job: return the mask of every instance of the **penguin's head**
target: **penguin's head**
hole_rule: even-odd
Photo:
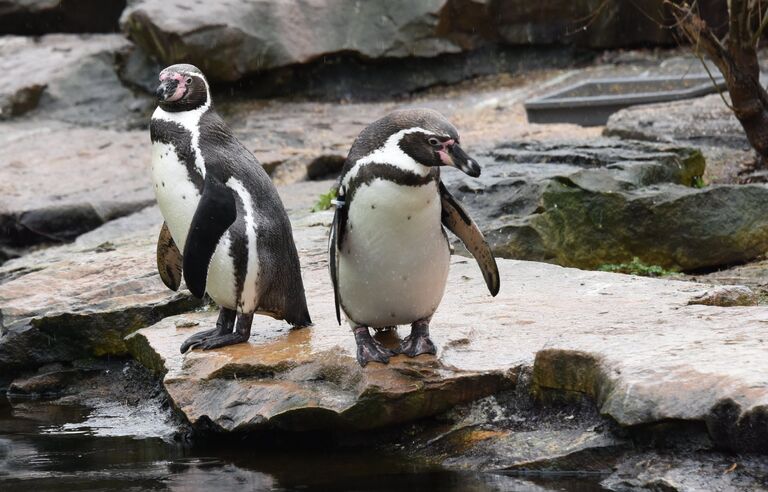
[[[197,67],[187,64],[176,64],[163,69],[159,75],[159,85],[155,93],[159,106],[164,110],[170,112],[179,112],[193,110],[204,106],[210,103],[210,94],[208,82],[203,74]]]
[[[394,111],[372,125],[381,139],[381,133],[385,134],[384,139],[390,138],[394,135],[400,136],[397,144],[402,151],[417,162],[425,166],[449,166],[454,167],[473,177],[479,176],[481,171],[477,161],[469,157],[459,145],[460,141],[458,131],[441,113],[430,109],[419,108]]]

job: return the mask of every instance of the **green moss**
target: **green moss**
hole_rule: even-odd
[[[317,212],[327,210],[331,207],[331,201],[335,199],[337,194],[337,189],[333,186],[329,191],[325,193],[320,195],[317,201],[310,211]]]
[[[698,175],[700,176],[695,176],[693,177],[691,186],[698,189],[704,188],[706,185],[702,176]]]
[[[597,270],[602,271],[652,277],[659,277],[677,275],[678,273],[674,271],[665,269],[658,265],[649,265],[642,262],[638,257],[634,257],[632,261],[628,263],[610,264],[604,264],[599,266]]]

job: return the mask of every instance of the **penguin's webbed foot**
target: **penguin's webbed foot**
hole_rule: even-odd
[[[232,332],[237,316],[236,311],[224,308],[222,308],[217,321],[216,328],[200,332],[186,339],[182,344],[179,351],[183,354],[192,349],[200,346],[205,340],[227,334]]]
[[[184,354],[189,350],[200,346],[201,343],[206,339],[220,335],[220,331],[217,327],[213,329],[204,331],[196,334],[186,339],[182,344],[180,348],[181,353]]]
[[[390,357],[397,355],[393,351],[385,347],[371,336],[368,327],[362,326],[358,326],[353,329],[357,345],[357,359],[360,365],[364,367],[370,362],[378,362],[384,364],[388,363]]]
[[[222,309],[215,329],[202,332],[195,335],[189,338],[182,344],[181,349],[182,353],[195,348],[199,348],[203,350],[208,350],[239,343],[246,342],[250,336],[251,326],[253,318],[253,314],[240,313],[239,317],[235,311],[227,309]],[[232,330],[233,324],[235,327],[234,333]],[[235,319],[237,322],[235,326]]]
[[[250,333],[244,333],[234,332],[227,334],[208,338],[200,342],[200,343],[196,346],[202,350],[209,350],[239,343],[245,342],[250,338]]]
[[[410,335],[402,340],[399,352],[409,357],[415,357],[422,354],[428,354],[435,355],[437,351],[436,347],[429,337],[429,319],[416,321],[412,325],[412,330]]]

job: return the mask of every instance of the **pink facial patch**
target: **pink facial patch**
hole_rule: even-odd
[[[178,73],[172,72],[161,72],[159,78],[160,81],[163,82],[169,80],[176,80],[178,84],[173,94],[165,100],[171,102],[181,99],[186,91],[186,78],[182,75]]]
[[[438,154],[442,162],[446,165],[452,166],[454,165],[452,157],[444,150],[440,150],[439,149]]]

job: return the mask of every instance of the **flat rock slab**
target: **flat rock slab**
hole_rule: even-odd
[[[636,106],[624,109],[612,115],[606,126],[605,135],[617,137],[664,142],[685,141],[698,141],[738,148],[748,145],[743,129],[720,95],[716,94],[688,100]]]
[[[42,243],[67,241],[108,221],[144,208],[154,201],[148,168],[148,134],[142,131],[120,131],[91,127],[73,127],[63,123],[48,121],[0,122],[0,143],[4,150],[0,165],[0,173],[4,178],[0,184],[0,246],[21,247]]]
[[[176,293],[167,289],[160,280],[155,265],[155,233],[159,230],[160,216],[156,209],[149,209],[145,212],[112,222],[102,231],[98,230],[80,238],[75,244],[45,249],[8,262],[0,268],[0,380],[47,363],[87,357],[127,354],[123,337],[134,330],[156,322],[164,317],[193,309],[199,305],[186,290]]]
[[[611,469],[617,459],[630,447],[628,443],[606,432],[578,430],[540,430],[536,431],[486,430],[482,428],[465,428],[450,434],[447,438],[449,449],[458,455],[444,460],[442,464],[450,467],[478,470],[504,470],[550,472],[574,471],[589,472],[604,472]]]
[[[154,370],[165,374],[165,388],[193,423],[213,422],[216,429],[248,429],[265,423],[291,428],[302,428],[300,408],[308,408],[314,426],[351,425],[363,428],[405,419],[404,413],[419,407],[409,416],[424,415],[424,403],[400,403],[392,408],[383,402],[418,384],[437,393],[462,381],[503,381],[493,378],[512,377],[521,366],[534,365],[534,390],[541,395],[579,393],[594,397],[602,413],[626,427],[670,420],[686,420],[707,423],[716,442],[748,450],[768,434],[764,419],[768,407],[767,308],[690,305],[690,301],[712,289],[702,284],[579,270],[532,262],[499,260],[503,286],[495,299],[488,295],[475,261],[454,256],[446,295],[432,323],[432,336],[439,350],[436,358],[427,355],[411,360],[396,356],[388,367],[373,363],[359,370],[354,359],[354,340],[347,327],[336,326],[324,250],[326,227],[309,225],[324,223],[325,213],[294,224],[302,261],[309,306],[316,326],[289,332],[287,324],[261,317],[256,320],[250,343],[207,352],[177,353],[182,339],[197,331],[212,327],[215,314],[184,315],[138,331],[129,340],[132,353]],[[369,395],[378,403],[352,417]],[[280,419],[284,414],[297,416],[294,421]],[[476,399],[483,391],[464,394]]]
[[[462,371],[443,364],[429,356],[414,362],[399,356],[386,366],[374,364],[365,369],[359,367],[354,356],[354,342],[348,330],[330,325],[291,330],[281,322],[258,319],[256,332],[249,343],[207,352],[194,351],[182,357],[178,349],[184,339],[199,330],[214,327],[216,314],[204,313],[168,318],[149,328],[140,330],[127,338],[131,352],[140,362],[164,375],[164,385],[174,403],[195,427],[220,431],[246,431],[269,427],[293,431],[322,430],[332,428],[368,429],[406,422],[445,411],[457,404],[492,394],[514,385],[514,375],[499,371]]]
[[[723,97],[719,95],[711,95],[686,101],[634,106],[615,113],[611,116],[604,130],[606,136],[662,142],[677,142],[695,146],[703,152],[707,160],[707,170],[705,177],[709,183],[731,183],[737,180],[743,167],[754,162],[754,152],[750,146],[742,127],[722,98],[729,98],[726,92]]]

